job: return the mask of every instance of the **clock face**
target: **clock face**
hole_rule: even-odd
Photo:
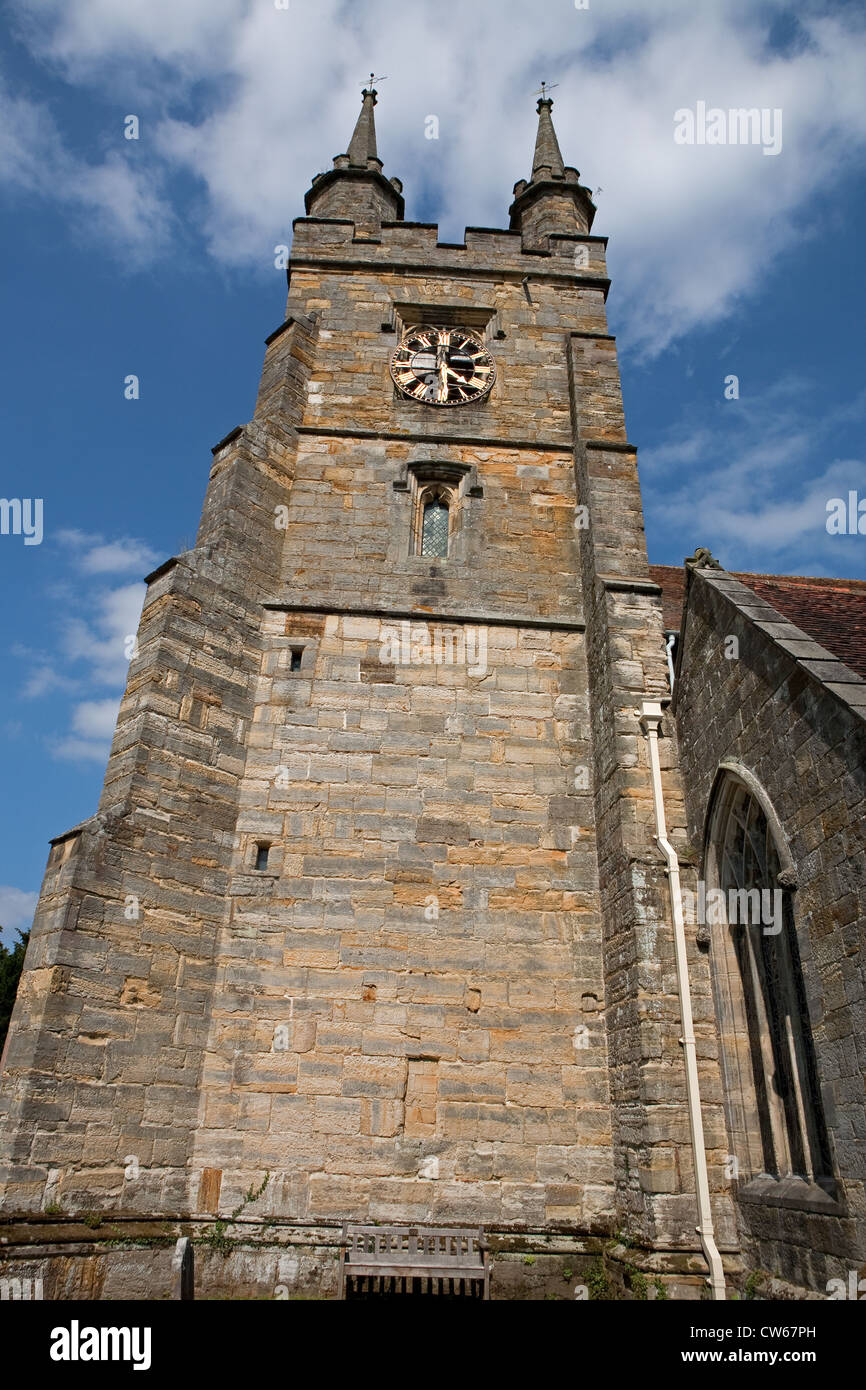
[[[391,373],[398,389],[404,395],[433,406],[457,406],[481,400],[489,393],[495,381],[495,363],[480,340],[466,330],[434,327],[419,327],[407,331],[391,360]]]

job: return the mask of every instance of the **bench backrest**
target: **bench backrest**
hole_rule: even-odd
[[[477,1228],[425,1228],[405,1226],[393,1226],[387,1227],[351,1225],[343,1227],[343,1234],[347,1263],[402,1265],[417,1267],[429,1266],[480,1267],[483,1263],[482,1231]]]

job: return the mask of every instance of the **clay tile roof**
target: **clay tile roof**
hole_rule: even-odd
[[[866,680],[866,580],[736,573],[735,577]],[[679,630],[684,592],[685,570],[675,566],[650,566],[650,576],[661,586],[665,628],[670,631]]]

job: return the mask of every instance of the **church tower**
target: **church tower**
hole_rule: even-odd
[[[606,323],[606,238],[592,234],[593,199],[561,156],[548,95],[541,96],[532,175],[515,186],[509,229],[467,228],[463,244],[442,244],[435,225],[405,221],[402,187],[378,158],[372,81],[347,151],[313,181],[294,229],[285,320],[269,335],[254,416],[216,444],[197,542],[151,575],[98,813],[53,843],[3,1065],[2,1199],[6,1213],[62,1212],[51,1241],[79,1240],[65,1274],[46,1252],[46,1277],[83,1289],[97,1260],[105,1297],[159,1293],[158,1258],[134,1276],[75,1216],[86,1210],[195,1234],[242,1208],[245,1222],[230,1229],[243,1264],[215,1257],[199,1268],[207,1289],[291,1287],[332,1294],[343,1222],[484,1227],[496,1253],[494,1297],[542,1296],[543,1278],[589,1267],[603,1238],[627,1230],[635,1260],[695,1294],[707,1274],[698,1238],[667,880],[657,842],[642,702],[669,696],[659,591],[648,572],[635,451],[626,434],[614,341]],[[716,1239],[723,1252],[737,1245],[723,1169],[725,1144],[707,965],[691,960]],[[674,729],[661,722],[662,777],[670,834],[689,870]]]

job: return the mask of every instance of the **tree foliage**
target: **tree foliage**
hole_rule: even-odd
[[[9,949],[0,943],[0,1053],[4,1044],[23,966],[26,948],[29,937],[29,931],[23,933],[18,931],[19,940]]]

